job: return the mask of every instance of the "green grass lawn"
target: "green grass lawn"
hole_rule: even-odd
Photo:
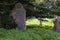
[[[42,27],[40,28],[40,27],[38,27],[39,26],[39,21],[37,19],[29,19],[26,21],[26,24],[28,28],[26,30],[21,30],[17,28],[16,29],[9,29],[9,30],[3,28],[0,28],[0,40],[60,40],[60,32],[55,32],[52,30],[53,28],[49,28],[49,26],[52,26],[53,27],[53,22],[52,21],[53,19],[47,19],[47,18],[44,19],[48,20],[48,22],[43,22],[43,26],[45,26],[45,27]],[[28,27],[30,26],[31,28]],[[30,25],[28,26],[28,25]],[[46,26],[46,25],[48,25]],[[31,27],[31,26],[33,26]],[[32,27],[34,27],[32,28]]]
[[[46,28],[42,27],[44,28],[28,28],[28,29],[24,31],[25,30],[20,30],[16,28],[16,29],[7,30],[2,28],[0,28],[0,40],[60,40],[60,32],[55,32],[51,30],[53,29]]]

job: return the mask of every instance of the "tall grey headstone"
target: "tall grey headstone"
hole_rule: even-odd
[[[25,23],[26,19],[26,11],[23,7],[21,3],[17,3],[12,11],[12,14],[11,14],[14,20],[16,25],[17,25],[18,28],[26,30],[26,21]]]

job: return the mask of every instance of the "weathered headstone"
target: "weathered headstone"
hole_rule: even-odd
[[[26,18],[26,11],[23,7],[21,3],[17,3],[12,11],[12,16],[15,22],[15,24],[16,24],[18,28],[23,29],[25,30],[26,28],[26,22],[25,24]]]
[[[54,22],[54,26],[53,30],[59,32],[60,30],[60,18],[58,18],[54,19],[54,20],[53,24]]]

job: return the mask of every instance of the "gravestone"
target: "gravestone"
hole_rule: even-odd
[[[60,18],[56,18],[55,20],[54,18],[53,24],[54,22],[54,26],[53,30],[59,32],[60,30]]]
[[[26,18],[26,11],[23,7],[21,3],[17,3],[12,11],[12,14],[11,14],[15,23],[16,24],[18,28],[26,30],[26,22],[25,24]]]

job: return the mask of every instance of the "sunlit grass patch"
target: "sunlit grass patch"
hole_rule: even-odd
[[[26,25],[39,25],[39,23],[38,19],[29,19],[26,21]]]
[[[44,22],[44,20],[42,24],[44,25],[42,26],[53,26],[51,27],[55,26],[53,24],[53,19],[50,19],[46,18],[44,19],[49,21],[48,22]]]
[[[26,25],[30,25],[31,26],[31,25],[35,25],[35,26],[37,25],[37,26],[40,26],[40,21],[37,19],[36,18],[29,19],[26,21]],[[54,25],[53,25],[53,19],[49,19],[49,18],[44,18],[44,20],[47,20],[47,21],[42,21],[42,26],[47,26],[50,27],[51,26],[53,27]],[[48,21],[48,22],[47,22]]]

